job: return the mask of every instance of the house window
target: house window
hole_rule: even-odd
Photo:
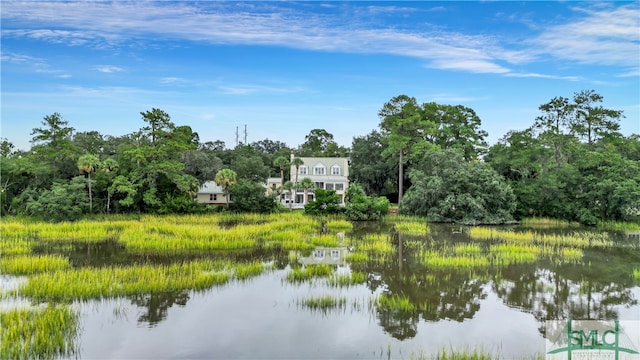
[[[325,175],[326,171],[325,173],[326,168],[323,165],[319,164],[314,167],[314,175]]]
[[[335,190],[340,191],[344,190],[344,184],[342,183],[335,183]]]
[[[340,175],[341,171],[339,170],[341,170],[339,166],[337,165],[333,165],[331,169],[331,174],[334,175]]]
[[[303,165],[299,167],[299,174],[302,175],[307,175],[307,166],[306,166]]]
[[[213,201],[217,201],[217,194],[210,194],[210,199],[208,200]]]
[[[330,253],[331,258],[334,260],[339,260],[340,258],[340,251],[338,250],[332,249]]]
[[[326,183],[326,190],[334,190],[334,184],[332,183]]]
[[[325,183],[323,182],[316,182],[314,183],[315,187],[315,188],[324,189],[324,187]]]

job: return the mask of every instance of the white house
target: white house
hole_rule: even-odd
[[[206,181],[200,188],[196,195],[196,201],[200,203],[210,204],[223,205],[227,203],[226,198],[222,187],[218,186],[214,181]],[[228,202],[232,202],[230,198]]]
[[[220,205],[226,205],[226,197],[222,187],[218,186],[214,181],[206,181],[200,188],[196,195],[196,202],[202,203]],[[266,184],[262,184],[265,186],[265,194],[268,195],[277,191],[282,187],[281,178],[268,178]],[[229,203],[234,202],[230,196]]]
[[[299,181],[305,178],[310,178],[316,188],[328,190],[335,190],[340,199],[340,204],[344,206],[345,192],[349,184],[348,178],[349,174],[349,158],[341,157],[298,157],[302,160],[303,164],[299,166],[297,174],[295,165],[291,165],[290,172],[290,178],[292,182]],[[303,207],[305,204],[314,199],[314,195],[313,190],[307,190],[307,199],[304,198],[304,189],[297,189],[293,195],[293,207]],[[295,157],[293,153],[291,155],[291,163]],[[289,195],[286,193],[286,199],[289,200]]]
[[[345,192],[349,185],[348,177],[349,175],[349,158],[341,157],[299,157],[303,163],[297,170],[295,165],[291,165],[290,170],[290,178],[293,182],[308,178],[313,182],[316,188],[328,190],[335,190],[340,200],[340,204],[344,206],[345,196]],[[212,181],[207,181],[201,187],[197,194],[196,200],[201,203],[214,204],[222,205],[227,203],[223,189]],[[314,190],[307,190],[307,197],[305,200],[305,193],[303,189],[295,189],[291,195],[286,191],[282,191],[283,196],[282,203],[286,206],[296,209],[301,208],[310,201],[314,200]],[[281,190],[283,185],[279,177],[269,178],[264,185],[266,195]],[[292,162],[295,157],[292,152],[291,157]],[[229,202],[233,202],[230,197]]]

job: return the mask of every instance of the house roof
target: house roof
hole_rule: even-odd
[[[213,181],[206,181],[200,188],[198,192],[198,193],[203,194],[219,194],[224,192],[223,188],[219,186]]]

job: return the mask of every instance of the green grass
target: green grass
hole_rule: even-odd
[[[259,275],[263,273],[266,267],[262,262],[258,261],[253,262],[244,264],[238,264],[233,267],[234,277],[240,280],[245,280]]]
[[[25,255],[31,253],[32,249],[31,246],[32,242],[25,239],[17,239],[9,237],[0,237],[0,256]]]
[[[388,294],[382,293],[374,302],[375,306],[379,309],[399,313],[405,313],[403,314],[414,313],[418,308],[411,301],[407,296],[400,294],[386,295]]]
[[[232,271],[228,269],[228,264],[224,262],[215,262],[208,260],[200,260],[186,263],[163,265],[109,266],[111,267],[67,269],[32,275],[25,284],[21,285],[17,290],[11,291],[7,295],[13,295],[17,293],[21,295],[44,301],[67,301],[79,299],[96,299],[145,293],[152,293],[193,289],[198,290],[206,289],[214,285],[226,283],[229,279]]]
[[[68,259],[59,255],[21,255],[17,256],[0,258],[0,273],[16,275],[27,275],[64,269],[72,267],[68,260]]]
[[[640,284],[640,268],[634,268],[633,273],[633,277],[636,283],[639,284]]]
[[[332,266],[324,264],[320,264],[318,265],[309,265],[302,267],[294,268],[290,270],[287,274],[287,280],[294,283],[299,282],[307,281],[315,278],[322,277],[326,277],[332,274],[334,270]]]
[[[345,297],[335,297],[331,295],[325,295],[318,297],[313,297],[299,300],[298,304],[311,309],[314,310],[328,311],[327,310],[343,308],[346,306],[347,300]]]
[[[521,220],[521,225],[530,227],[549,228],[559,228],[576,227],[581,225],[577,222],[570,222],[565,220],[549,218],[545,217],[535,217],[531,218],[526,218]]]
[[[0,312],[0,345],[0,359],[53,359],[63,357],[68,357],[77,352],[77,341],[79,318],[78,313],[65,306],[50,306],[45,308],[31,309],[13,309]]]
[[[640,223],[630,222],[623,222],[607,221],[597,223],[597,228],[602,230],[615,231],[640,231]]]
[[[367,277],[367,273],[354,271],[348,274],[333,274],[329,277],[328,282],[329,285],[334,286],[344,287],[349,286],[360,284],[365,284]]]
[[[332,231],[345,231],[352,230],[353,226],[352,223],[346,220],[340,219],[335,219],[331,220],[327,220],[326,226],[327,230]]]
[[[426,220],[424,221],[407,221],[399,222],[394,225],[396,230],[404,234],[417,236],[429,234],[429,228],[427,224]]]
[[[500,230],[495,228],[485,227],[474,227],[469,230],[470,237],[474,239],[487,240],[495,240],[521,244],[534,244],[557,247],[562,246],[567,246],[580,248],[597,247],[609,247],[613,244],[606,233],[584,232],[573,232],[569,234],[547,234],[529,231],[520,231]]]

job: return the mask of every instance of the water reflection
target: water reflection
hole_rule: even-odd
[[[167,317],[168,309],[174,305],[185,306],[190,298],[189,292],[185,291],[167,292],[151,294],[140,294],[131,297],[131,303],[146,309],[138,318],[138,323],[147,323],[151,328]]]
[[[541,339],[545,334],[545,321],[569,319],[627,320],[623,317],[638,311],[638,288],[631,275],[640,265],[640,252],[637,245],[630,244],[628,237],[620,235],[623,245],[607,249],[584,250],[581,261],[569,263],[546,257],[532,263],[462,269],[429,267],[420,259],[420,251],[426,247],[453,247],[457,244],[473,242],[466,233],[466,228],[431,224],[429,235],[411,236],[399,233],[395,237],[383,223],[356,224],[354,231],[345,235],[355,243],[367,233],[386,234],[393,240],[393,251],[381,261],[349,262],[349,248],[320,247],[295,257],[279,249],[207,254],[206,256],[237,262],[256,260],[275,263],[275,270],[269,274],[202,293],[184,291],[137,295],[126,299],[140,308],[134,325],[154,328],[144,333],[117,323],[124,346],[134,346],[124,340],[131,334],[143,343],[151,338],[161,350],[181,342],[189,342],[191,357],[213,357],[219,349],[222,357],[304,357],[353,358],[352,353],[327,352],[311,353],[301,347],[315,348],[317,344],[348,339],[355,353],[362,354],[374,345],[379,348],[390,342],[422,345],[432,340],[435,332],[453,336],[458,331],[476,326],[489,333],[508,322],[513,328],[527,328],[527,337]],[[69,253],[75,266],[97,266],[147,261],[168,262],[185,261],[195,256],[142,258],[113,244],[77,247]],[[339,273],[356,272],[367,275],[363,283],[341,287],[321,281],[295,282],[282,281],[290,268],[320,264],[329,265]],[[346,301],[319,313],[311,306],[295,306],[300,299],[318,298],[328,294]],[[405,302],[402,306],[379,306],[373,299],[382,295]],[[248,352],[247,347],[254,342],[266,349],[280,349],[281,353]],[[112,357],[140,357],[142,353],[124,351]],[[271,329],[286,329],[289,339],[284,339]],[[159,353],[168,357],[189,357],[176,353]],[[98,324],[95,337],[101,336],[103,324]],[[184,311],[168,313],[177,306]],[[89,349],[86,356],[97,355]],[[225,339],[217,343],[211,339]],[[497,313],[507,317],[496,318]]]

